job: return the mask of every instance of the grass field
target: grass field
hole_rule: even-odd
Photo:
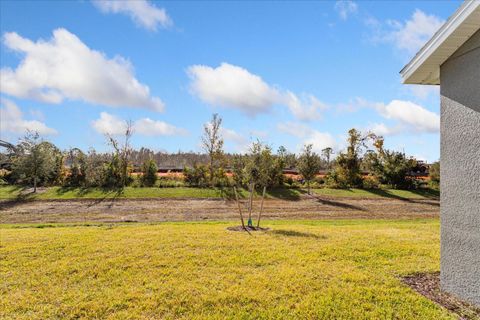
[[[0,189],[0,199],[14,199],[18,198],[37,199],[76,199],[81,198],[85,199],[116,198],[212,198],[233,197],[231,188],[223,190],[219,189],[181,187],[175,188],[139,188],[127,187],[122,190],[107,190],[99,188],[68,188],[52,187],[35,195],[31,194],[21,197],[22,188],[13,186],[2,186]],[[435,198],[439,196],[438,191],[429,189],[415,190],[398,190],[390,189],[382,190],[344,189],[333,189],[323,188],[313,190],[316,195],[324,196],[341,197],[378,198],[386,197],[391,198],[414,199],[431,198]],[[286,188],[276,188],[268,191],[268,197],[294,200],[298,200],[305,191],[300,189]],[[240,197],[247,197],[247,191],[241,190]]]
[[[226,230],[231,223],[198,223],[63,225],[1,225],[1,254],[0,319],[71,319],[84,318],[131,319],[223,319],[228,318],[251,319],[455,319],[452,315],[404,285],[398,278],[403,275],[439,270],[439,221],[435,219],[424,220],[292,221],[268,221],[264,224],[271,228],[269,232],[250,235]]]

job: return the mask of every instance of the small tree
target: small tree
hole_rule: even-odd
[[[150,187],[154,186],[157,180],[157,167],[156,163],[153,159],[149,159],[144,162],[142,166],[142,174],[141,181],[143,186]]]
[[[70,186],[79,186],[85,184],[86,170],[86,157],[84,153],[80,149],[76,148],[72,148],[67,152],[66,159],[67,163],[70,167],[70,173],[66,180],[66,184]]]
[[[211,187],[215,184],[215,174],[223,159],[224,158],[223,147],[224,142],[221,136],[221,130],[222,118],[216,113],[212,115],[212,120],[204,125],[204,134],[202,137],[202,144],[203,148],[209,157],[209,181]]]
[[[288,152],[288,151],[284,146],[280,146],[277,152],[278,157],[280,157],[283,163],[283,166],[282,171],[283,173],[283,169],[288,168],[295,168],[297,164],[297,159],[295,154],[293,153]]]
[[[322,156],[324,157],[327,164],[327,168],[330,168],[330,162],[331,156],[334,152],[332,148],[331,147],[327,147],[327,148],[322,149]]]
[[[186,183],[190,186],[203,187],[207,186],[208,182],[208,171],[206,165],[194,163],[193,168],[184,167],[184,177],[185,183]]]
[[[368,139],[375,138],[375,135],[368,133],[366,135],[362,135],[357,129],[352,129],[347,132],[349,133],[347,151],[339,154],[335,162],[334,168],[334,172],[328,175],[333,179],[337,185],[343,187],[354,187],[361,186],[362,182],[361,168],[362,154],[363,148],[366,148],[366,142]]]
[[[316,153],[312,151],[313,146],[311,144],[305,145],[303,151],[298,160],[298,170],[307,184],[308,194],[311,194],[310,186],[311,182],[315,177],[321,168],[321,159]]]
[[[266,190],[269,187],[275,184],[275,182],[280,180],[278,171],[283,171],[283,162],[277,161],[272,153],[271,148],[258,141],[253,143],[250,149],[250,153],[247,158],[244,171],[244,175],[246,182],[249,186],[250,195],[249,200],[249,205],[248,226],[253,226],[252,217],[252,207],[254,191],[257,186],[262,188],[262,193],[261,206],[258,217],[257,226],[258,228],[260,222]]]
[[[238,187],[243,186],[245,182],[245,174],[246,160],[246,156],[237,154],[234,154],[231,163],[231,165],[233,176],[234,185]]]
[[[56,185],[62,185],[65,183],[67,176],[67,171],[65,167],[65,161],[66,157],[65,153],[64,153],[57,149],[58,151],[55,155],[55,162],[50,183]]]
[[[411,184],[411,180],[409,180],[408,176],[412,171],[416,164],[415,159],[407,159],[404,153],[384,149],[384,141],[383,137],[375,137],[374,145],[376,149],[376,152],[369,152],[365,155],[364,162],[367,169],[382,183],[387,184],[394,188],[408,188]]]
[[[42,140],[38,132],[31,132],[29,131],[21,140],[16,149],[13,163],[14,173],[17,178],[24,179],[32,183],[34,188],[33,192],[37,192],[37,186],[39,182],[45,182],[55,177],[55,173],[57,157],[60,152],[53,144]]]
[[[87,156],[85,157],[84,170],[81,171],[85,174],[84,175],[83,181],[86,186],[91,187],[95,187],[105,185],[106,180],[105,176],[107,171],[105,167],[108,166],[106,157],[103,155],[97,153],[92,147],[88,152]]]
[[[113,188],[118,188],[122,187],[122,183],[121,168],[120,159],[117,153],[113,153],[110,160],[105,166],[104,171],[104,180],[102,183],[102,187]]]
[[[110,145],[115,149],[110,162],[107,166],[106,179],[106,186],[111,187],[125,187],[130,181],[129,169],[130,165],[130,158],[132,151],[130,144],[130,140],[133,134],[133,127],[131,121],[126,121],[126,127],[125,132],[123,138],[124,140],[122,144],[119,143],[117,139],[110,135],[107,135]]]
[[[270,172],[269,186],[279,186],[283,185],[285,177],[284,175],[284,171],[287,165],[287,159],[290,155],[284,147],[280,147],[277,152],[277,153],[274,157],[273,163],[269,166]]]

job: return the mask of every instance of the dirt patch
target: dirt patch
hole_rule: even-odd
[[[85,222],[127,221],[149,222],[172,221],[227,220],[239,220],[237,205],[235,201],[216,199],[122,199],[77,200],[65,200],[61,201],[45,200],[23,201],[0,201],[0,223],[62,223]],[[439,200],[403,200],[386,198],[372,199],[360,199],[346,198],[320,197],[318,198],[303,198],[297,201],[274,199],[265,200],[262,219],[365,219],[431,218],[439,216]],[[254,211],[260,207],[260,201],[254,201]],[[246,211],[246,201],[241,204]]]
[[[425,273],[408,276],[402,278],[402,281],[408,285],[413,289],[424,296],[459,316],[460,319],[471,320],[475,319],[476,320],[480,319],[480,309],[445,292],[440,289],[440,272],[434,273]]]
[[[264,232],[270,230],[270,228],[258,227],[250,226],[246,226],[244,227],[240,225],[239,226],[235,226],[229,227],[226,229],[230,231],[241,232]]]

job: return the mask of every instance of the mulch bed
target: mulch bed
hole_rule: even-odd
[[[251,232],[266,231],[270,230],[270,228],[258,227],[251,227],[247,226],[243,227],[241,225],[239,226],[235,226],[229,227],[226,229],[230,231],[247,232]]]
[[[421,273],[408,276],[402,278],[403,282],[419,293],[450,311],[458,315],[460,319],[471,320],[476,319],[476,320],[480,319],[480,308],[474,306],[466,302],[461,300],[454,296],[441,290],[440,287],[440,272],[434,273]]]

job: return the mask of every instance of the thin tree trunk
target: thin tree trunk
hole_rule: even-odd
[[[210,177],[209,181],[210,183],[210,187],[213,187],[214,170],[213,165],[213,153],[211,153],[210,156]]]
[[[249,225],[250,227],[251,218],[252,218],[253,200],[253,195],[255,183],[251,183],[250,187],[250,191],[249,208]]]
[[[37,189],[37,178],[38,177],[34,176],[34,188],[33,192],[36,193]]]
[[[236,187],[234,187],[234,191],[237,203],[240,216],[241,220],[242,227],[245,229],[245,226],[243,216],[241,209],[240,203],[239,201]]]
[[[260,223],[261,217],[263,210],[264,201],[266,190],[266,186],[264,186],[263,191],[261,203],[260,209],[257,222],[257,228],[261,227],[260,226]]]

